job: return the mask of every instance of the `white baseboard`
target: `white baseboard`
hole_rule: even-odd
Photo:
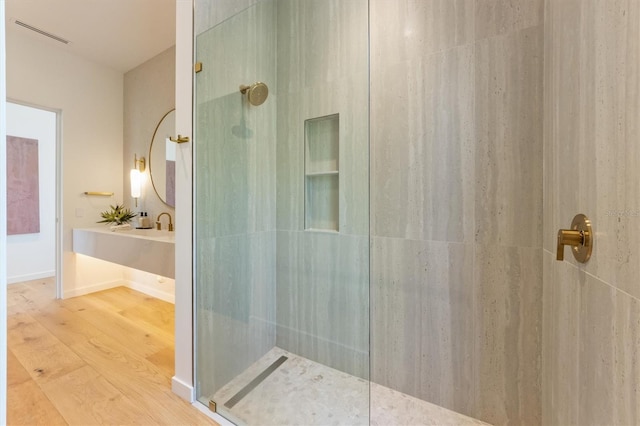
[[[65,290],[63,294],[63,298],[67,298],[80,296],[96,292],[113,288],[124,285],[126,283],[122,280],[113,280],[115,281],[110,281],[70,290]]]
[[[194,387],[186,383],[179,379],[175,375],[172,378],[172,391],[177,395],[188,402],[193,403],[195,399],[195,391]]]
[[[12,284],[36,280],[40,279],[45,278],[55,277],[56,273],[55,269],[50,271],[46,271],[37,273],[7,277],[7,284]]]
[[[170,293],[164,292],[150,286],[127,280],[116,280],[97,284],[96,284],[67,291],[64,292],[63,298],[67,298],[80,296],[117,287],[124,286],[170,303],[175,303],[175,295]]]
[[[169,293],[147,285],[132,281],[128,280],[124,281],[124,283],[127,287],[140,292],[156,298],[170,303],[175,304],[175,294]]]

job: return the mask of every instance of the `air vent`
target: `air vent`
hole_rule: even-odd
[[[22,27],[40,34],[45,36],[62,43],[64,44],[68,44],[71,42],[70,41],[63,38],[50,33],[35,27],[18,20],[13,21],[18,25]]]

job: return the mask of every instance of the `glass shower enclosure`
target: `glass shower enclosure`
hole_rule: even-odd
[[[195,244],[196,388],[198,400],[237,424],[369,424],[369,100],[368,1],[264,0],[196,34],[196,61],[202,62],[202,71],[196,74],[194,170],[195,180]]]

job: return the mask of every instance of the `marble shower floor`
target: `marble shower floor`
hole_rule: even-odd
[[[241,425],[369,425],[381,426],[402,425],[488,425],[483,422],[379,385],[361,379],[293,354],[276,347],[218,391],[212,398],[218,405],[218,412],[235,423]],[[284,354],[288,359],[230,409],[223,406],[238,392]],[[369,414],[369,385],[371,392],[372,408]]]

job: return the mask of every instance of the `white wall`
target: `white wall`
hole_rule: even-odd
[[[90,281],[92,285],[99,283],[106,287],[122,280],[121,268],[100,268],[94,273],[92,267],[79,265],[83,273],[76,275],[76,263],[82,263],[86,259],[77,259],[72,250],[72,228],[94,226],[99,218],[99,213],[108,208],[109,204],[122,203],[123,177],[122,169],[123,147],[123,73],[78,57],[58,47],[55,41],[42,40],[39,36],[24,35],[7,29],[7,96],[17,101],[62,111],[62,205],[61,209],[62,225],[62,277],[64,296],[84,294]],[[113,197],[89,197],[84,195],[83,191],[107,191],[116,193]]]
[[[193,322],[192,235],[192,142],[178,144],[176,164],[176,229],[180,230],[176,232],[175,299],[175,374],[172,380],[172,390],[187,401],[194,401],[193,342]],[[193,139],[192,130],[193,26],[193,0],[177,0],[176,6],[176,133],[187,136]]]
[[[6,332],[7,328],[6,305],[6,265],[6,220],[0,220],[0,313],[4,313],[0,316],[0,366],[4,366],[0,369],[0,424],[6,424],[6,398],[7,370],[5,366],[7,365],[6,349]],[[4,1],[0,1],[0,218],[6,218],[6,117],[5,54],[5,5]]]
[[[53,276],[55,275],[55,229],[56,201],[55,197],[56,159],[56,113],[13,103],[7,103],[7,122],[6,131],[8,135],[34,139],[38,140],[39,194],[40,222],[40,233],[13,235],[7,236],[7,280],[9,284]]]

